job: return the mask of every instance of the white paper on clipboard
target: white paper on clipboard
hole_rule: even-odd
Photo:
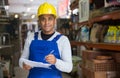
[[[21,61],[22,59],[24,63],[31,66],[32,67],[38,67],[49,68],[50,65],[51,67],[51,64],[47,64],[40,62],[31,61],[27,59],[22,58]]]

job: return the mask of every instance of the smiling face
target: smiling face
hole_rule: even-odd
[[[55,30],[56,19],[55,16],[54,16],[50,14],[43,14],[45,15],[41,15],[39,18],[39,23],[42,30],[44,34],[52,34]]]

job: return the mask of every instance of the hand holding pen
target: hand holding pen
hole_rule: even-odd
[[[55,64],[56,62],[56,58],[53,53],[54,51],[53,49],[45,58],[46,61],[51,64]]]

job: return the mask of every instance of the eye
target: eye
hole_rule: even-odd
[[[42,21],[45,21],[45,18],[43,17],[42,16],[40,20]]]
[[[50,21],[55,19],[53,17],[49,17],[48,20]]]

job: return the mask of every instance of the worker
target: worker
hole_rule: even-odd
[[[25,43],[24,47],[23,52],[19,60],[19,63],[20,67],[26,70],[29,70],[28,78],[62,78],[62,72],[66,72],[68,73],[72,71],[73,64],[72,63],[72,59],[71,48],[69,40],[66,36],[61,34],[57,31],[54,29],[56,29],[55,25],[56,26],[57,13],[55,7],[51,4],[47,2],[45,2],[39,6],[37,14],[38,18],[38,22],[41,29],[37,32],[36,33],[32,33],[29,35],[28,36],[25,42]],[[35,65],[36,63],[36,67]],[[26,60],[28,61],[25,61]]]

